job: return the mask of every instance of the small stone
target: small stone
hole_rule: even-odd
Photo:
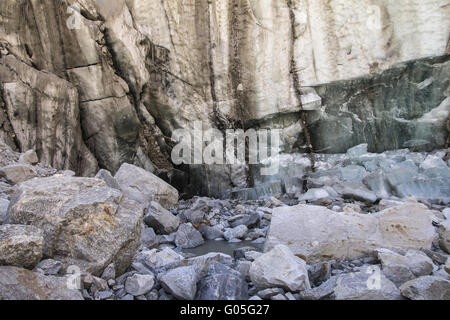
[[[277,301],[283,301],[288,300],[285,296],[281,294],[278,294],[274,296],[270,299],[272,300]]]
[[[113,292],[109,291],[97,291],[95,295],[95,300],[107,300],[112,298],[113,296]]]
[[[101,278],[108,281],[116,278],[116,273],[114,264],[113,263],[109,265],[104,269],[104,270],[102,274]]]
[[[267,288],[269,289],[265,289],[258,292],[257,294],[260,298],[264,300],[268,300],[275,296],[279,294],[284,294],[284,290],[280,288]]]
[[[127,292],[128,293],[134,296],[139,296],[144,295],[150,291],[153,288],[154,284],[154,280],[155,280],[153,275],[143,275],[135,274],[127,279],[125,283],[125,288]]]

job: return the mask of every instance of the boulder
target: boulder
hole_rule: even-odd
[[[124,195],[131,199],[136,201],[142,205],[147,206],[149,202],[154,201],[159,202],[164,208],[169,209],[175,206],[178,201],[178,191],[173,187],[155,175],[141,168],[125,163],[120,168],[116,174],[115,178],[119,184]]]
[[[185,249],[198,247],[204,243],[204,240],[201,234],[198,230],[193,227],[191,223],[186,223],[188,224],[184,224],[180,225],[176,234],[175,240],[175,244],[179,247]]]
[[[36,266],[41,259],[43,254],[43,246],[44,240],[42,231],[38,228],[32,226],[20,225],[8,225],[0,226],[0,265],[6,265],[32,269]]]
[[[392,251],[385,249],[379,249],[381,250],[376,250],[377,256],[382,265],[383,272],[386,277],[399,287],[403,284],[418,277],[429,275],[433,272],[434,266],[433,261],[424,253],[420,251],[410,250],[405,255],[401,255]]]
[[[145,275],[135,274],[134,276],[128,277],[125,283],[125,289],[127,293],[132,295],[135,296],[139,296],[144,295],[151,291],[154,285],[155,280],[153,275]]]
[[[226,229],[224,233],[224,238],[229,241],[229,240],[236,239],[240,239],[244,237],[247,233],[248,232],[248,228],[244,225],[240,225],[234,228]]]
[[[164,248],[160,250],[156,249],[142,251],[138,253],[134,259],[134,261],[141,262],[152,270],[156,270],[176,263],[182,260],[184,257],[177,253],[173,250],[169,248]]]
[[[429,276],[425,276],[410,281],[402,285],[400,288],[402,295],[407,298],[413,300],[450,300],[450,281],[444,279],[439,277]]]
[[[5,166],[1,168],[0,169],[0,177],[4,177],[13,184],[17,184],[28,180],[33,178],[37,176],[37,172],[36,171],[32,166],[24,164],[10,164],[12,165]]]
[[[169,234],[173,232],[177,231],[180,224],[180,219],[172,214],[171,212],[167,210],[163,207],[157,202],[151,201],[147,209],[146,214],[144,218],[144,222],[149,226],[153,228],[157,233],[162,234]]]
[[[423,205],[416,203],[407,203],[403,205],[390,208],[374,214],[365,215],[349,212],[337,213],[326,208],[317,206],[300,205],[291,207],[281,207],[273,210],[272,221],[265,247],[266,252],[279,244],[286,244],[294,254],[303,258],[309,262],[327,261],[333,259],[342,259],[351,260],[369,255],[377,248],[400,249],[417,249],[426,248],[430,249],[435,235],[435,230],[432,224],[432,212]]]
[[[208,269],[207,276],[202,279],[199,283],[196,299],[199,300],[248,300],[248,285],[239,272],[218,262],[213,262]]]
[[[223,265],[230,266],[233,264],[233,259],[231,256],[221,253],[212,252],[205,255],[195,257],[182,261],[182,263],[190,266],[194,266],[202,277],[206,275],[211,264],[215,263],[219,263]]]
[[[302,291],[310,288],[310,283],[308,277],[308,272],[306,266],[306,262],[300,258],[296,257],[289,249],[289,248],[283,245],[278,245],[268,252],[257,258],[252,264],[250,270],[250,277],[255,286],[260,289],[279,287],[283,288],[289,291],[296,292]]]
[[[191,266],[186,266],[173,269],[168,272],[159,278],[160,283],[164,289],[176,298],[180,300],[194,300],[197,290],[198,273],[195,267]]]
[[[68,286],[71,282],[70,277],[62,277],[46,276],[42,274],[19,268],[10,266],[4,267],[0,267],[0,300],[84,300],[80,290],[72,289]]]
[[[35,151],[33,150],[29,150],[24,153],[20,155],[19,159],[19,163],[24,164],[34,165],[38,163],[39,161],[38,157]]]
[[[106,266],[113,262],[119,275],[130,265],[132,259],[140,245],[141,225],[143,210],[136,202],[123,198],[121,191],[108,187],[103,180],[88,178],[79,178],[63,176],[54,176],[47,178],[38,178],[30,180],[19,185],[16,192],[13,196],[10,208],[10,223],[32,225],[42,229],[44,237],[44,256],[62,261],[66,264],[72,264],[77,265],[85,271],[94,274],[100,274]]]
[[[450,220],[448,219],[446,220],[440,224],[439,229],[440,241],[439,243],[441,248],[448,253],[450,253]]]
[[[205,239],[209,240],[213,240],[224,237],[223,236],[224,232],[223,232],[221,227],[215,226],[213,227],[205,225],[202,225],[199,229],[199,230]]]
[[[255,212],[248,214],[241,218],[234,221],[229,224],[234,228],[240,225],[244,225],[248,228],[252,228],[256,227],[259,223],[260,221],[260,217],[258,213]]]
[[[402,299],[399,288],[382,274],[380,269],[376,266],[364,268],[360,272],[344,274],[338,277],[334,291],[334,298],[337,300],[400,300]]]
[[[0,198],[0,225],[1,225],[7,221],[7,212],[10,201],[2,198]]]

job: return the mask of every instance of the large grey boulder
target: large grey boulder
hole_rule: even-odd
[[[256,287],[262,289],[276,287],[280,287],[293,292],[298,292],[303,290],[310,289],[310,283],[308,277],[308,273],[305,261],[297,257],[284,245],[278,245],[268,252],[255,259],[250,268],[250,278]]]
[[[304,258],[309,262],[326,261],[333,259],[346,259],[350,260],[370,255],[374,249],[382,248],[393,249],[397,248],[404,249],[430,249],[435,236],[435,230],[432,224],[432,212],[423,205],[416,203],[407,203],[403,205],[390,208],[374,214],[363,215],[358,213],[349,212],[337,213],[326,208],[317,206],[300,205],[292,207],[281,207],[273,210],[272,221],[265,247],[266,252],[280,243],[288,246],[294,254]]]
[[[95,274],[100,274],[104,268],[113,262],[119,275],[126,270],[140,245],[141,223],[144,209],[135,202],[124,198],[119,190],[109,188],[103,180],[88,178],[78,178],[63,176],[55,176],[48,178],[38,178],[30,180],[19,185],[13,197],[10,209],[10,223],[32,225],[42,229],[44,236],[44,256],[60,260],[67,264],[77,265],[85,271]]]
[[[20,225],[8,225],[0,226],[0,265],[6,265],[26,268],[29,269],[33,269],[41,259],[43,254],[43,246],[44,240],[42,231],[36,227]]]
[[[409,299],[414,300],[450,300],[450,281],[444,279],[439,277],[429,276],[424,276],[408,282],[402,285],[400,289],[403,296]]]
[[[171,294],[176,298],[180,300],[194,300],[197,290],[198,273],[197,269],[193,266],[186,266],[173,269],[168,272],[159,278],[162,286],[165,290]]]
[[[24,164],[10,164],[12,165],[5,166],[1,168],[0,169],[0,177],[4,177],[13,184],[15,184],[26,181],[33,178],[37,176],[37,172],[36,171],[32,166]]]
[[[199,246],[203,244],[204,240],[200,232],[196,229],[195,229],[191,223],[188,223],[180,225],[176,234],[175,240],[175,244],[180,248],[186,249],[189,248],[194,248]]]
[[[19,268],[10,266],[4,267],[0,266],[0,300],[84,300],[80,290],[72,289],[68,285],[72,281],[67,277],[62,277],[46,276],[42,274]]]
[[[153,228],[157,233],[162,234],[169,234],[173,232],[177,231],[180,224],[180,219],[176,216],[175,216],[169,211],[163,207],[157,202],[151,201],[147,208],[146,214],[144,218],[144,222],[149,226]]]
[[[400,290],[388,279],[382,274],[380,269],[376,267],[368,267],[358,272],[346,274],[339,276],[336,282],[336,286],[334,290],[334,298],[337,300],[400,300],[401,298]]]
[[[0,198],[0,225],[1,225],[7,221],[7,211],[10,201],[2,198]]]
[[[445,271],[449,274],[450,274],[450,258],[448,258],[444,267]]]
[[[155,175],[141,168],[125,163],[120,168],[116,174],[115,178],[119,184],[122,191],[127,197],[138,202],[144,206],[147,206],[149,202],[154,201],[159,202],[164,208],[169,209],[175,206],[178,201],[178,191],[173,187]]]
[[[404,255],[402,255],[386,249],[379,249],[381,250],[376,250],[377,256],[382,265],[384,275],[396,285],[399,287],[406,282],[421,276],[429,275],[433,272],[434,266],[433,261],[424,253],[420,251],[410,250]]]

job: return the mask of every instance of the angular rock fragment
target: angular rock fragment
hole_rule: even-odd
[[[194,248],[199,246],[203,244],[204,240],[200,232],[191,225],[193,224],[188,223],[186,224],[182,224],[178,229],[175,239],[175,243],[178,247],[186,249],[189,248]]]
[[[62,277],[47,276],[27,270],[15,267],[0,267],[0,300],[84,300],[80,291],[74,288],[73,289],[67,285],[72,283],[70,276]]]
[[[162,234],[169,234],[176,231],[180,224],[180,219],[172,214],[171,212],[167,210],[163,207],[157,202],[151,201],[147,208],[146,214],[144,218],[144,222],[149,226],[153,228],[157,233]]]
[[[252,264],[250,270],[250,276],[252,281],[256,287],[261,289],[277,287],[281,287],[289,291],[297,292],[311,288],[305,261],[293,255],[289,248],[283,245],[278,245],[268,252],[257,258]]]
[[[29,269],[33,269],[41,259],[43,254],[43,246],[44,242],[43,233],[40,229],[32,226],[22,225],[7,225],[0,226],[0,265],[7,266],[14,266]]]
[[[450,281],[446,280],[442,278],[431,276],[424,276],[408,282],[402,285],[400,289],[403,296],[409,299],[414,300],[450,300]]]
[[[120,168],[118,172],[116,173],[115,178],[119,184],[122,191],[128,198],[136,201],[146,207],[150,201],[155,201],[161,204],[164,208],[169,209],[175,206],[178,201],[178,191],[170,185],[150,172],[135,166],[125,163]]]
[[[17,184],[31,179],[37,176],[37,172],[36,171],[32,166],[24,164],[13,164],[0,168],[0,177],[4,177],[13,184]]]
[[[172,295],[176,298],[180,300],[194,300],[197,290],[198,273],[195,267],[191,266],[187,266],[185,267],[181,267],[171,270],[162,276],[161,276],[159,280],[163,288]]]
[[[346,274],[339,276],[337,280],[333,295],[336,300],[401,300],[402,298],[399,289],[389,280],[385,277],[377,267],[367,267],[359,272]]]

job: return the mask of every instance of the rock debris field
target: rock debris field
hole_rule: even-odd
[[[367,153],[367,145],[358,146],[341,155],[320,156],[316,172],[306,174],[298,191],[270,196],[257,200],[219,199],[200,197],[180,201],[177,190],[153,174],[130,164],[123,164],[114,176],[106,170],[100,170],[95,178],[77,177],[70,171],[59,171],[39,163],[35,151],[18,154],[2,143],[0,149],[0,299],[149,300],[379,300],[450,300],[450,170],[445,151],[418,153],[402,150],[373,154]],[[207,252],[207,246],[217,248],[217,252]]]

